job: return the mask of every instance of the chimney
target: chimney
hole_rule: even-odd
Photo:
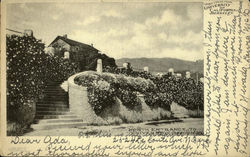
[[[67,34],[64,34],[63,37],[66,38],[67,38]]]
[[[93,47],[93,43],[91,43],[92,48]]]
[[[27,36],[32,36],[33,38],[33,30],[29,29],[25,29],[27,30],[24,30],[24,35]]]

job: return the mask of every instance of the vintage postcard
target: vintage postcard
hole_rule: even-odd
[[[248,0],[238,1],[170,1],[166,0],[154,1],[67,1],[49,0],[45,1],[33,0],[11,1],[4,0],[1,4],[1,129],[0,155],[9,156],[155,156],[163,157],[170,156],[250,156],[249,143],[249,108],[249,80],[250,72],[249,31],[250,27],[249,20],[250,6]]]

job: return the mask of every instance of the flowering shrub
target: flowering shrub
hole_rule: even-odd
[[[170,106],[173,100],[172,95],[169,93],[154,92],[150,92],[145,94],[145,99],[146,105],[147,103],[150,107],[154,108],[159,107],[163,108],[167,110],[170,110]]]
[[[48,81],[60,81],[67,80],[69,76],[70,76],[80,71],[77,64],[68,60],[66,60],[60,57],[56,56],[50,57],[52,56],[47,55],[46,59],[47,60],[42,63],[46,65],[44,65],[43,68],[45,68],[45,77],[47,80]]]
[[[116,96],[122,101],[123,105],[127,107],[132,110],[133,109],[137,106],[140,105],[139,99],[137,97],[137,92],[132,90],[132,89],[128,87],[129,88],[119,88],[116,93]]]
[[[67,79],[71,75],[78,72],[77,65],[61,58],[55,57],[50,56],[44,52],[44,44],[35,38],[30,36],[20,36],[12,35],[6,37],[6,43],[7,65],[7,115],[9,120],[16,122],[20,122],[23,116],[20,116],[20,114],[31,114],[21,109],[26,108],[30,108],[26,105],[30,105],[29,100],[36,100],[43,91],[48,81],[61,81]]]
[[[181,105],[188,109],[192,109],[190,110],[197,109],[204,110],[204,104],[203,106],[204,101],[204,97],[203,84],[204,83],[200,82],[196,85],[196,84],[192,79],[188,79],[190,80],[180,81],[180,89],[175,96],[175,102],[176,102]]]
[[[115,101],[115,97],[117,97],[121,100],[124,105],[130,109],[135,109],[133,108],[141,104],[137,98],[137,96],[138,92],[142,93],[150,89],[155,87],[152,81],[141,78],[128,77],[128,76],[123,75],[119,75],[107,73],[100,74],[93,72],[86,72],[86,74],[85,75],[77,76],[74,80],[76,84],[84,86],[87,86],[88,90],[88,94],[89,102],[96,113],[99,114],[103,108],[104,108],[108,105],[112,105]]]
[[[92,107],[96,114],[99,114],[106,106],[111,105],[115,103],[115,92],[114,88],[111,87],[109,83],[103,80],[99,80],[99,81],[94,80],[93,83],[92,81],[88,87],[88,93],[89,103],[92,104]]]
[[[88,91],[88,100],[96,114],[99,114],[106,106],[111,105],[115,103],[115,90],[113,86],[112,82],[108,82],[97,73],[92,72],[90,73],[86,73],[85,75],[77,76],[74,81],[75,81],[75,83],[79,85],[86,86]]]
[[[122,68],[121,69],[113,67],[105,67],[104,71],[117,74],[123,74],[127,76],[131,76],[137,78],[141,78],[148,79],[152,81],[153,85],[149,82],[150,83],[149,88],[148,88],[144,90],[142,89],[138,91],[142,92],[145,96],[145,101],[149,106],[154,107],[155,107],[159,106],[169,108],[170,104],[174,101],[188,109],[199,109],[203,110],[204,102],[203,98],[204,94],[204,88],[203,83],[199,81],[198,84],[192,79],[179,78],[179,79],[173,76],[169,73],[162,76],[163,77],[158,77],[146,72],[133,71],[132,69],[128,69]]]

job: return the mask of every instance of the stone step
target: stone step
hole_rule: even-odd
[[[47,83],[46,86],[53,85],[59,85],[63,83],[61,82],[50,82],[52,83]]]
[[[57,101],[64,101],[62,100],[69,98],[67,97],[55,97],[51,96],[47,96],[45,97],[41,100],[45,102],[46,101],[52,101],[50,100]]]
[[[69,123],[74,122],[83,122],[83,120],[79,118],[61,118],[59,119],[44,119],[38,120],[38,124],[42,124],[53,123],[68,123],[71,122]]]
[[[65,93],[65,94],[69,92],[64,91],[66,90],[60,89],[61,90],[57,89],[47,89],[43,91],[46,93]]]
[[[66,94],[68,93],[64,90],[56,90],[52,89],[54,90],[50,89],[52,90],[45,90],[44,93],[52,94],[61,93],[59,94],[63,93],[61,94]]]
[[[68,98],[69,97],[63,96],[45,96],[42,100],[46,101],[49,100],[64,100]]]
[[[44,100],[46,98],[68,98],[68,95],[54,95],[50,93],[51,94],[47,94],[44,96]]]
[[[68,111],[38,111],[37,110],[36,115],[65,115],[72,114]]]
[[[61,84],[50,84],[46,85],[46,88],[51,87],[58,87],[56,88],[60,87]]]
[[[44,105],[48,104],[59,105],[68,105],[67,101],[57,101],[48,100],[44,101],[40,101],[35,104],[40,105]]]
[[[69,111],[69,108],[66,106],[59,107],[51,106],[43,107],[45,106],[40,107],[42,106],[38,106],[37,108],[36,106],[36,110],[37,112],[42,111]]]
[[[50,81],[46,82],[47,84],[54,83],[61,83],[65,81],[61,81],[57,80],[55,81]]]
[[[66,92],[61,92],[55,91],[57,92],[51,91],[44,91],[44,94],[49,95],[47,94],[53,95],[57,95],[61,96],[68,95],[68,93]]]
[[[42,101],[46,103],[53,103],[57,101],[64,101],[64,105],[66,103],[68,99],[66,98],[44,98]],[[39,101],[39,103],[40,103],[40,102]]]
[[[38,104],[37,103],[36,108],[41,108],[39,107],[44,108],[68,108],[68,105],[64,104]]]
[[[71,115],[60,115],[58,116],[59,120],[61,118],[79,118],[75,115],[73,114]]]
[[[51,101],[40,100],[36,103],[39,104],[52,104],[50,103],[55,104],[64,104],[67,102],[65,101],[53,101],[49,100]]]
[[[46,91],[64,91],[63,88],[59,87],[55,87],[52,86],[48,87],[47,87],[43,90]]]
[[[50,84],[45,86],[47,87],[45,88],[52,87],[56,87],[56,88],[60,87],[61,84]]]
[[[53,119],[68,118],[79,118],[77,116],[73,115],[37,115],[36,114],[35,119]]]
[[[50,86],[52,87],[47,87],[43,90],[46,91],[55,91],[66,92],[62,89],[64,88],[58,87],[54,87]]]
[[[54,82],[52,83],[47,83],[46,86],[57,86],[63,83],[61,82]]]
[[[61,86],[62,85],[58,85],[52,86],[53,85],[45,87],[45,90],[49,89],[51,90],[55,89],[53,90],[63,90]]]
[[[36,114],[35,119],[54,119],[59,117],[59,115],[37,115]]]
[[[68,97],[68,94],[60,93],[56,92],[58,93],[45,93],[45,97],[65,97],[63,98]]]
[[[46,130],[51,129],[66,128],[73,128],[81,126],[87,126],[87,123],[80,122],[76,122],[68,123],[60,122],[62,123],[58,123],[42,124],[32,124],[31,127],[32,128],[35,130]]]

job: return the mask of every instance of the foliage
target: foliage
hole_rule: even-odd
[[[134,109],[135,107],[140,105],[139,99],[137,97],[137,92],[132,90],[130,89],[132,88],[120,88],[118,89],[116,94],[118,98],[122,101],[123,105],[124,105],[130,109]]]
[[[167,110],[170,110],[170,106],[172,102],[173,98],[172,100],[172,95],[168,93],[154,92],[149,92],[145,94],[145,100],[146,104],[150,105],[149,106],[154,108],[159,107],[163,108]]]
[[[144,95],[145,93],[145,101],[149,106],[154,107],[160,106],[161,107],[166,108],[170,108],[170,104],[174,101],[188,109],[195,110],[193,109],[198,109],[198,108],[202,110],[204,109],[204,97],[204,87],[202,82],[198,81],[198,83],[196,83],[194,79],[190,78],[191,79],[181,78],[177,78],[168,73],[160,77],[161,76],[155,76],[151,74],[146,72],[134,71],[131,69],[119,68],[111,67],[107,67],[103,70],[112,73],[119,74],[123,74],[127,76],[132,76],[136,78],[141,77],[139,78],[149,79],[152,81],[155,87],[145,90],[140,90]]]
[[[81,52],[85,55],[80,59],[80,67],[81,71],[92,70],[96,70],[97,62],[98,59],[102,59],[102,63],[103,67],[109,66],[112,67],[116,67],[115,61],[114,58],[110,58],[110,57],[104,54],[98,53],[91,53]]]
[[[102,73],[101,78],[105,80],[111,84],[115,91],[115,95],[122,101],[125,106],[132,108],[137,105],[139,105],[137,98],[137,94],[140,93],[145,95],[145,101],[151,108],[160,107],[165,109],[170,110],[170,106],[173,100],[174,101],[188,109],[194,110],[199,109],[203,110],[203,97],[204,93],[203,88],[203,83],[199,81],[198,84],[191,78],[189,79],[181,78],[177,78],[169,73],[162,76],[156,76],[146,72],[134,71],[130,69],[105,66],[103,71],[108,73]],[[82,78],[82,82],[86,82],[86,80]],[[93,76],[87,76],[92,77],[99,74],[93,74]],[[97,79],[96,77],[92,79]]]
[[[203,84],[202,82],[198,82],[198,84],[195,83],[194,80],[190,79],[187,79],[179,81],[180,87],[179,87],[180,89],[176,95],[175,96],[175,101],[179,104],[183,106],[188,109],[197,109],[204,110],[204,104],[203,106],[204,101],[204,97]]]
[[[107,73],[100,74],[93,72],[91,73],[87,73],[84,75],[79,76],[75,78],[75,83],[79,85],[86,86],[88,89],[88,94],[89,102],[92,106],[92,107],[97,114],[101,112],[101,110],[107,106],[107,105],[111,105],[115,103],[115,97],[117,97],[121,100],[124,105],[130,109],[133,109],[140,104],[139,100],[137,98],[138,93],[141,92],[141,93],[153,88],[154,88],[154,85],[152,81],[141,78],[128,77],[128,76],[123,75],[119,75]]]
[[[107,105],[111,105],[115,103],[115,92],[114,88],[110,86],[110,85],[107,81],[103,80],[98,80],[100,81],[94,80],[90,85],[88,89],[88,93],[89,103],[92,104],[93,109],[98,115]]]
[[[28,114],[20,110],[24,109],[28,105],[30,105],[29,100],[37,100],[40,94],[42,94],[47,82],[52,81],[61,81],[67,79],[71,75],[78,72],[77,65],[68,61],[58,57],[54,57],[50,56],[44,52],[44,44],[40,41],[35,38],[31,36],[20,36],[12,35],[6,37],[7,45],[6,44],[7,62],[7,109],[8,120],[14,121],[18,121],[23,118],[22,114]]]

